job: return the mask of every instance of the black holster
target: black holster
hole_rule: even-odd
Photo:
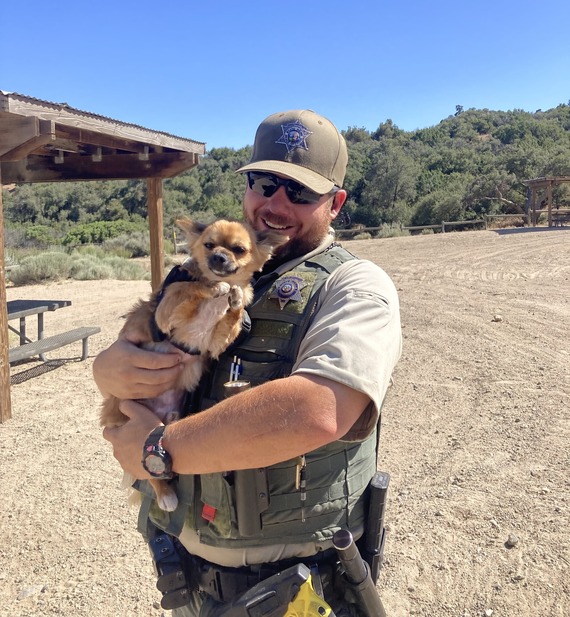
[[[362,537],[358,540],[357,545],[364,561],[369,565],[372,580],[376,585],[383,559],[383,555],[386,536],[386,532],[384,526],[384,517],[386,506],[388,486],[390,481],[390,477],[388,473],[377,471],[371,480],[368,488],[369,494],[369,499],[368,514],[364,533]]]
[[[190,571],[185,565],[185,551],[181,550],[177,540],[168,534],[164,533],[158,533],[148,541],[157,580],[156,587],[162,594],[161,605],[166,611],[186,605],[190,600],[190,594],[197,589],[197,585],[189,580],[187,575]]]

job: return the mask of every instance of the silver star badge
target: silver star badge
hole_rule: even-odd
[[[288,153],[298,148],[309,149],[306,143],[306,139],[312,132],[307,129],[300,121],[297,121],[281,125],[283,135],[274,143],[286,145]]]
[[[307,284],[301,277],[293,276],[289,276],[280,280],[276,285],[276,287],[270,297],[278,299],[281,311],[289,301],[301,301],[302,297],[300,292]]]

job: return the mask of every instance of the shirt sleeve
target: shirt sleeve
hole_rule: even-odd
[[[389,384],[392,372],[400,356],[402,341],[398,294],[390,277],[379,267],[367,260],[351,260],[338,267],[329,277],[321,289],[313,320],[301,344],[292,374],[309,374],[327,378],[350,387],[369,396],[371,403],[343,439],[349,441],[362,440],[371,433],[378,420],[381,406]]]

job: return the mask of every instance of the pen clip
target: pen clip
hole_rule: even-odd
[[[230,369],[230,376],[229,381],[238,381],[242,370],[241,364],[241,360],[238,356],[234,356]]]

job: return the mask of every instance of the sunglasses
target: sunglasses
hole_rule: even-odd
[[[284,179],[270,173],[262,172],[247,172],[248,184],[250,189],[264,197],[268,198],[275,194],[282,185],[284,187],[288,199],[294,204],[299,204],[304,205],[317,203],[322,198],[323,194],[320,194],[291,179]],[[336,186],[331,193],[337,191]]]

